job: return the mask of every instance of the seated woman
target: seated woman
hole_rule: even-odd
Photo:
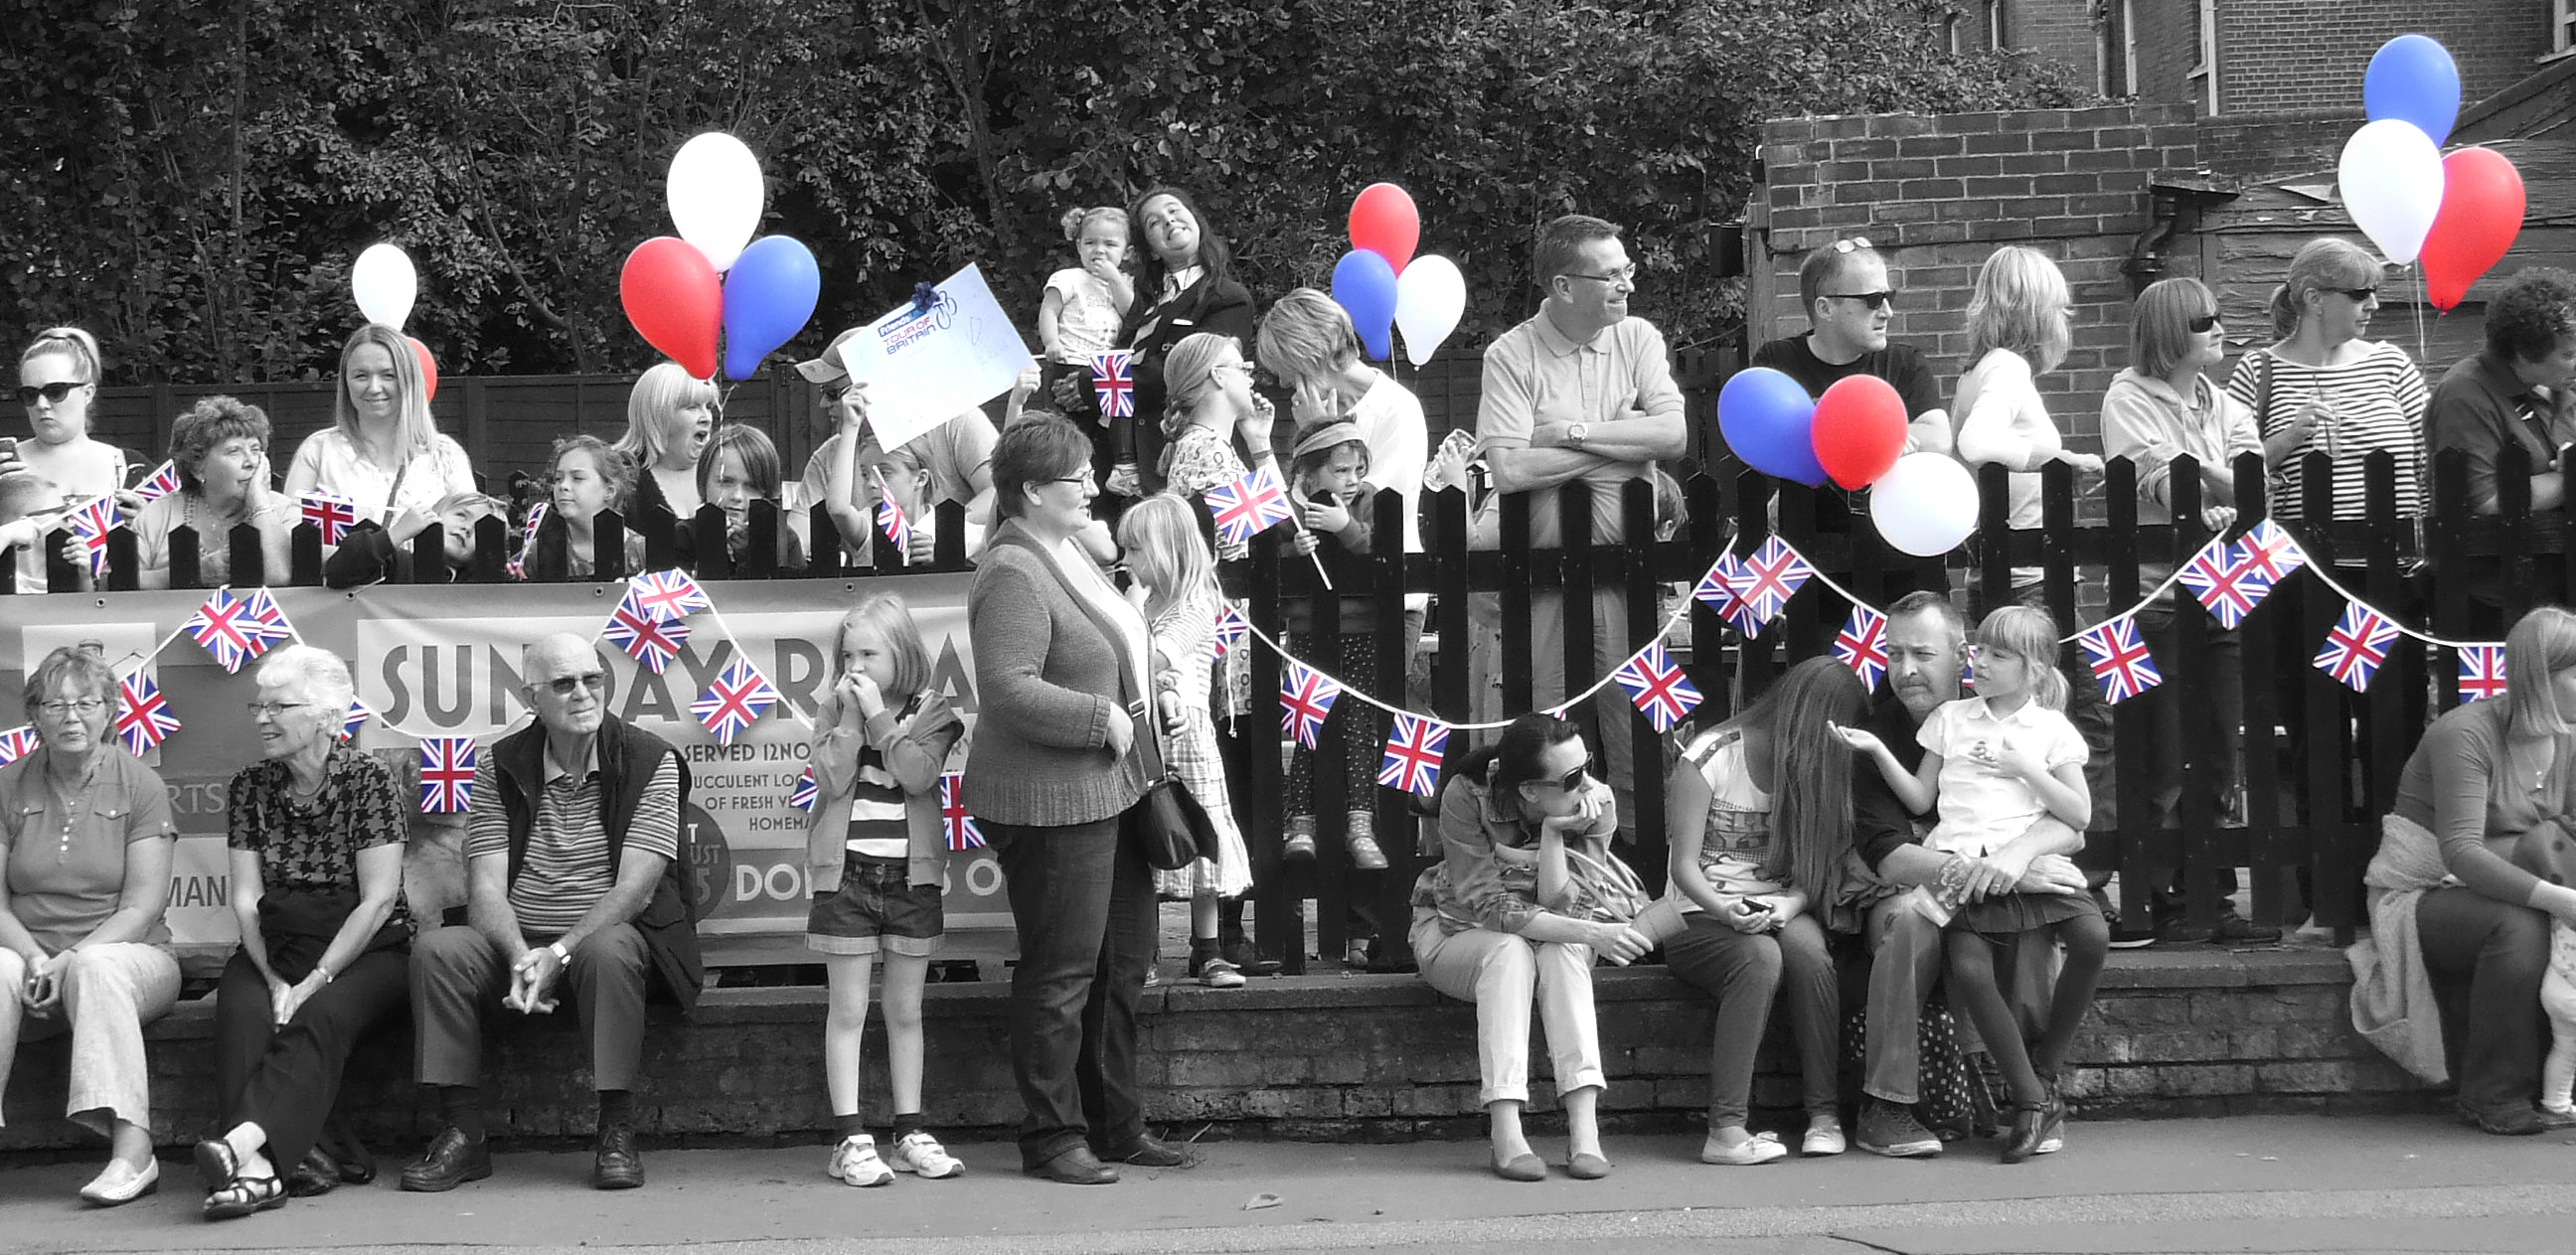
[[[39,514],[33,522],[40,538],[58,524],[50,511],[103,496],[114,495],[127,518],[141,508],[141,499],[123,487],[131,460],[123,449],[90,438],[90,411],[99,387],[101,360],[98,342],[87,332],[75,327],[59,327],[40,332],[23,352],[19,369],[19,401],[27,412],[32,439],[0,443],[0,476],[28,475],[17,481],[22,492],[37,483],[49,490],[18,512]],[[24,537],[11,537],[8,542],[17,546],[19,592],[47,591],[46,563],[41,543],[22,543]],[[66,550],[86,578],[85,555]]]
[[[470,460],[455,440],[437,431],[431,416],[419,362],[406,338],[392,328],[369,323],[345,340],[340,361],[341,386],[334,397],[334,423],[303,441],[287,473],[284,490],[288,499],[300,502],[306,493],[320,491],[352,501],[357,519],[383,523],[396,546],[404,546],[433,520],[434,505],[449,495],[477,490]]]
[[[2430,1082],[2455,1077],[2460,1118],[2490,1134],[2523,1135],[2576,1125],[2576,1115],[2540,1111],[2543,979],[2550,967],[2552,921],[2576,925],[2576,888],[2536,875],[2513,862],[2517,847],[2532,838],[2562,848],[2576,838],[2576,761],[2571,761],[2569,731],[2576,722],[2576,613],[2539,606],[2510,628],[2505,645],[2508,688],[2503,698],[2465,703],[2435,720],[2407,761],[2379,848],[2365,875],[2373,931],[2370,940],[2347,951],[2356,971],[2351,1008],[2356,1028],[2399,1065]]]
[[[702,504],[695,468],[713,430],[721,399],[712,381],[695,379],[676,363],[662,362],[645,371],[629,394],[627,428],[614,445],[639,469],[631,504],[617,507],[631,516],[653,507],[669,511],[685,523]]]
[[[1746,1126],[1755,1053],[1764,1035],[1776,992],[1786,989],[1809,1122],[1800,1148],[1805,1155],[1834,1155],[1847,1149],[1838,1108],[1839,985],[1825,935],[1837,906],[1852,824],[1851,754],[1832,729],[1865,718],[1869,696],[1856,676],[1833,657],[1816,657],[1797,663],[1744,712],[1691,741],[1667,786],[1671,900],[1686,914],[1683,930],[1665,941],[1667,970],[1719,1002],[1711,1053],[1710,1108],[1702,1162],[1747,1166],[1786,1157],[1774,1134],[1750,1135]],[[1855,914],[1841,923],[1842,931],[1858,931]]]
[[[246,523],[259,532],[264,583],[285,584],[289,574],[291,533],[301,517],[296,504],[270,488],[266,447],[272,428],[263,410],[225,395],[201,398],[174,421],[168,456],[177,469],[181,488],[144,506],[133,525],[137,537],[138,583],[145,589],[171,588],[170,532],[182,525],[194,531],[198,544],[197,587],[214,587],[231,583],[231,532]]]
[[[602,510],[616,510],[624,519],[634,519],[634,493],[639,482],[634,463],[624,454],[592,436],[578,435],[557,440],[552,449],[550,517],[563,519],[567,536],[562,563],[556,565],[541,547],[527,566],[533,578],[543,580],[592,578],[598,569],[593,521]],[[644,569],[646,545],[638,530],[624,532],[622,574],[636,574]]]
[[[409,544],[397,546],[389,530],[372,522],[360,523],[324,561],[324,577],[328,587],[345,588],[388,581],[404,583],[461,581],[473,558],[478,524],[484,517],[506,518],[507,503],[478,491],[453,494],[433,504],[428,520],[441,528],[443,562],[426,580],[414,576],[413,551]]]
[[[342,1161],[319,1148],[350,1051],[365,1032],[406,1007],[410,922],[400,893],[409,809],[393,776],[381,761],[339,740],[354,693],[347,666],[325,650],[295,643],[268,654],[257,671],[257,697],[250,705],[264,761],[242,769],[230,783],[227,812],[231,904],[243,938],[217,985],[215,1042],[221,1135],[197,1144],[194,1158],[208,1192],[203,1211],[208,1219],[236,1218],[283,1205],[289,1192],[318,1193],[333,1187],[345,1172]]]
[[[1610,788],[1591,773],[1591,759],[1574,723],[1537,712],[1512,721],[1495,744],[1468,757],[1443,789],[1439,821],[1444,859],[1424,872],[1416,884],[1411,939],[1421,974],[1436,990],[1477,1006],[1482,1101],[1488,1112],[1493,1172],[1509,1181],[1542,1181],[1547,1167],[1528,1145],[1520,1117],[1529,1096],[1530,1015],[1535,999],[1569,1128],[1569,1173],[1580,1180],[1605,1177],[1612,1167],[1602,1152],[1596,1118],[1604,1081],[1589,973],[1596,954],[1622,965],[1640,958],[1655,943],[1629,923],[1647,904],[1635,876],[1606,849],[1617,820]]]
[[[148,1068],[141,1027],[172,1009],[181,979],[164,921],[176,829],[162,779],[106,735],[119,686],[111,669],[93,653],[63,647],[46,656],[27,676],[22,702],[40,746],[0,771],[0,1048],[0,1090],[4,1090],[19,1039],[71,1033],[68,1119],[111,1139],[113,1159],[79,1194],[95,1206],[121,1205],[156,1189],[160,1172],[151,1141]]]
[[[779,504],[777,565],[782,569],[802,569],[806,562],[803,539],[804,511],[781,499],[782,473],[778,450],[765,433],[746,424],[730,423],[717,427],[698,462],[698,483],[703,500],[724,510],[727,522],[726,546],[733,563],[742,564],[748,553],[750,504],[765,499]],[[678,536],[682,564],[694,570],[695,533],[684,526]]]

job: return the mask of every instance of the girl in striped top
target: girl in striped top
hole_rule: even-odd
[[[2364,461],[2368,453],[2384,448],[2395,458],[2397,517],[2419,518],[2424,504],[2425,445],[2422,420],[2430,393],[2416,364],[2399,346],[2360,338],[2378,307],[2377,289],[2384,269],[2378,259],[2350,241],[2329,237],[2310,242],[2296,254],[2270,303],[2277,344],[2245,354],[2228,381],[2228,394],[2255,411],[2268,465],[2283,476],[2283,491],[2272,512],[2280,518],[2299,520],[2304,498],[2304,462],[2309,452],[2323,452],[2333,460],[2333,517],[2346,521],[2363,518],[2366,502]]]

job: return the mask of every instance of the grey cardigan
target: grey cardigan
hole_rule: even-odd
[[[975,659],[979,716],[964,772],[965,804],[978,819],[1028,826],[1065,826],[1098,821],[1119,815],[1141,798],[1146,785],[1144,761],[1136,749],[1114,760],[1107,747],[1110,717],[1122,716],[1119,645],[1103,633],[1045,546],[1014,520],[1003,523],[984,555],[969,598],[969,627]]]

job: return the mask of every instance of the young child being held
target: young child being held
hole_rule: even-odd
[[[2054,622],[2044,610],[2014,604],[1988,614],[1971,649],[1978,695],[1943,704],[1925,720],[1917,736],[1925,751],[1919,770],[1909,776],[1883,743],[1863,729],[1836,728],[1848,744],[1871,755],[1892,791],[1918,814],[1938,803],[1938,822],[1923,844],[1954,858],[1927,913],[1939,919],[1955,904],[1945,937],[1949,986],[1955,1005],[1964,1004],[2004,1074],[2017,1108],[2003,1162],[2062,1149],[2066,1108],[2057,1088],[2059,1071],[2089,1005],[2108,949],[2109,931],[2099,908],[2088,894],[2000,891],[1964,902],[1965,861],[1986,859],[2047,815],[2080,832],[2090,820],[2091,800],[2082,772],[2087,746],[2064,713],[2069,683],[2055,665],[2058,643]],[[1995,977],[1995,953],[2041,927],[2066,948],[2045,1033],[2028,1049]]]
[[[1119,521],[1119,537],[1134,584],[1130,594],[1150,624],[1157,717],[1165,731],[1164,760],[1207,813],[1220,839],[1215,859],[1200,858],[1190,868],[1156,873],[1158,894],[1191,902],[1189,975],[1214,988],[1236,988],[1246,983],[1239,969],[1220,955],[1218,899],[1238,897],[1251,888],[1248,853],[1230,800],[1211,712],[1211,674],[1220,597],[1212,554],[1200,533],[1194,509],[1179,496],[1160,492],[1131,505]]]
[[[811,764],[818,791],[808,831],[808,869],[813,895],[806,944],[827,957],[828,1005],[823,1054],[837,1142],[826,1171],[854,1187],[888,1185],[896,1169],[938,1179],[963,1172],[923,1124],[921,1090],[924,1050],[921,1010],[928,963],[944,936],[942,897],[947,858],[939,794],[940,775],[963,726],[944,698],[930,690],[930,655],[905,603],[889,593],[870,597],[843,616],[836,632],[834,680],[818,706]],[[872,963],[884,953],[883,1001],[892,1105],[891,1168],[878,1155],[861,1110],[859,1088]]]
[[[1370,468],[1370,451],[1355,423],[1331,420],[1301,429],[1292,452],[1291,494],[1297,501],[1302,524],[1291,545],[1301,554],[1314,552],[1325,540],[1354,555],[1372,552],[1371,516],[1377,491],[1364,480]],[[1340,600],[1338,647],[1331,657],[1319,657],[1312,601],[1298,597],[1283,606],[1291,652],[1349,684],[1372,686],[1377,674],[1375,601],[1363,590]],[[1357,723],[1343,727],[1344,839],[1354,868],[1381,870],[1389,865],[1373,834],[1376,770],[1384,735],[1368,705],[1352,704]],[[1293,753],[1285,794],[1289,810],[1286,850],[1289,857],[1313,857],[1318,826],[1314,797],[1315,752],[1300,746]]]
[[[1116,335],[1134,298],[1133,283],[1122,269],[1128,254],[1128,216],[1119,206],[1068,209],[1061,221],[1065,238],[1074,245],[1077,266],[1056,270],[1048,279],[1037,318],[1045,365],[1043,386],[1047,396],[1062,413],[1091,431],[1101,425],[1090,377],[1092,355],[1115,348]]]

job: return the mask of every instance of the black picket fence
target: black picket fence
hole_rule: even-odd
[[[1866,517],[1867,494],[1812,489],[1749,472],[1684,480],[1688,517],[1667,540],[1593,544],[1589,501],[1563,493],[1562,547],[1532,547],[1527,497],[1500,501],[1498,547],[1471,550],[1468,501],[1455,489],[1423,497],[1425,554],[1324,552],[1329,589],[1278,527],[1224,574],[1261,633],[1280,641],[1289,601],[1310,603],[1305,663],[1335,673],[1343,621],[1371,614],[1375,672],[1336,678],[1387,703],[1456,724],[1532,708],[1532,598],[1549,590],[1582,607],[1596,588],[1626,591],[1628,648],[1641,647],[1723,551],[1748,552],[1774,531],[1837,583],[1879,610],[1916,588],[1961,596],[1972,621],[2013,597],[2012,568],[2040,568],[2042,596],[2065,632],[2138,602],[2141,564],[2184,561],[2206,542],[2198,467],[2185,457],[2171,467],[2172,525],[2138,523],[2133,465],[2112,459],[2079,522],[2077,477],[2061,463],[2043,471],[2043,526],[2007,529],[2003,468],[1981,468],[1982,528],[1945,558],[1911,558],[1885,546]],[[2404,763],[2430,714],[2457,702],[2455,651],[2401,637],[2365,694],[2306,664],[2342,610],[2337,597],[2304,573],[2290,576],[2235,629],[2242,657],[2244,822],[2229,821],[2213,744],[2185,738],[2175,828],[2151,826],[2145,715],[2135,701],[2112,708],[2116,793],[2116,822],[2096,827],[2079,862],[2120,876],[2123,912],[2144,919],[2148,892],[2180,874],[2192,923],[2213,923],[2235,868],[2251,869],[2250,918],[2290,925],[2308,916],[2345,934],[2363,921],[2360,879]],[[2500,467],[2501,513],[2480,518],[2469,509],[2465,467],[2456,452],[2435,458],[2429,515],[2399,516],[2394,461],[2383,451],[2367,459],[2364,517],[2331,519],[2330,462],[2311,454],[2302,509],[2282,513],[2310,559],[2398,622],[2453,640],[2500,639],[2502,624],[2576,586],[2576,557],[2561,513],[2530,510],[2530,465],[2509,448]],[[1382,786],[1352,800],[1336,771],[1317,771],[1312,811],[1323,817],[1370,809],[1391,867],[1357,870],[1339,841],[1322,839],[1313,863],[1285,859],[1284,734],[1272,717],[1283,664],[1257,645],[1251,650],[1251,712],[1219,723],[1237,807],[1253,855],[1257,948],[1292,974],[1306,968],[1304,903],[1314,901],[1320,953],[1340,956],[1356,928],[1376,928],[1382,965],[1404,964],[1409,891],[1426,858],[1412,840],[1429,802]],[[766,501],[753,506],[742,560],[728,556],[725,515],[710,506],[685,522],[657,511],[641,520],[645,570],[667,569],[688,552],[701,579],[849,579],[873,572],[966,571],[962,507],[940,506],[934,561],[908,567],[881,534],[861,562],[817,507],[803,567],[778,560],[782,515]],[[1688,646],[1671,649],[1705,699],[1688,726],[1711,727],[1793,662],[1828,651],[1849,610],[1838,595],[1812,581],[1760,637],[1745,640],[1704,602],[1687,610]],[[1623,852],[1652,888],[1665,880],[1664,773],[1688,727],[1661,735],[1633,711],[1637,848]],[[2172,644],[2155,658],[2167,687],[2185,702],[2211,700],[2217,624],[2181,589]],[[323,583],[322,537],[309,522],[296,529],[286,580],[268,579],[255,532],[243,526],[229,536],[234,586]],[[1468,654],[1471,598],[1486,595],[1499,607],[1498,702],[1473,701]],[[1427,701],[1407,701],[1406,594],[1430,593]],[[1318,762],[1341,763],[1347,737],[1385,738],[1388,720],[1345,697],[1325,726]],[[2235,536],[2267,516],[2272,490],[2258,456],[2235,465]],[[504,584],[511,529],[486,518],[460,579]],[[1569,692],[1599,679],[1589,615],[1569,614],[1563,638]],[[525,565],[537,581],[566,579],[564,524],[542,524]],[[597,580],[625,576],[623,520],[606,513],[596,521]],[[1623,535],[1655,535],[1652,487],[1642,480],[1624,486]],[[445,581],[443,542],[435,526],[413,540],[409,579]],[[136,587],[133,536],[111,533],[105,589]],[[195,588],[198,542],[184,527],[171,534],[172,586]],[[1390,491],[1374,502],[1376,536],[1399,535],[1400,499]],[[48,563],[53,589],[80,587],[55,533]],[[2085,665],[2071,643],[2060,661],[2074,675]],[[1448,743],[1452,763],[1473,743],[1463,732]],[[1569,713],[1590,724],[1592,702]],[[2494,589],[2481,607],[2472,585]]]

